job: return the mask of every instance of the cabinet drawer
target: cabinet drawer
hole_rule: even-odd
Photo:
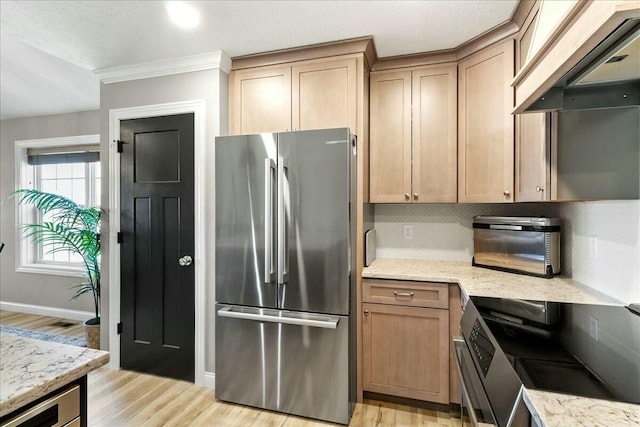
[[[448,284],[427,282],[396,281],[394,280],[370,280],[368,279],[363,281],[363,302],[422,307],[439,308],[444,309],[448,308]]]

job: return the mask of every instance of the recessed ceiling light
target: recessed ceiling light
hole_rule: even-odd
[[[181,1],[168,1],[166,4],[166,9],[169,16],[174,23],[178,26],[185,29],[191,29],[197,27],[200,21],[200,17],[198,11],[191,6]]]

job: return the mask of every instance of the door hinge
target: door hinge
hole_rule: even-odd
[[[123,145],[126,144],[127,144],[127,142],[122,140],[115,140],[113,141],[117,143],[117,151],[118,153],[122,153],[123,151]]]
[[[117,334],[122,334],[122,322],[119,322],[117,325]]]
[[[121,232],[117,232],[117,243],[122,243],[122,234]]]

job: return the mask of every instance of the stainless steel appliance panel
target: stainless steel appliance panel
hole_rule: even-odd
[[[547,277],[551,277],[560,272],[560,224],[557,218],[502,217],[476,216],[473,223],[474,233],[474,251],[473,264],[493,268]]]
[[[284,309],[348,315],[349,311],[350,267],[350,188],[356,184],[350,173],[351,157],[355,156],[349,130],[345,128],[313,131],[280,133],[278,143],[278,178],[282,204],[278,216],[279,239],[279,259],[280,307]]]
[[[496,421],[499,426],[507,426],[517,402],[522,384],[513,369],[511,363],[499,347],[498,343],[492,335],[473,302],[469,301],[466,306],[461,321],[461,333],[478,376],[481,380]]]
[[[80,386],[75,385],[53,396],[34,406],[28,408],[18,415],[3,423],[1,427],[49,426],[54,427],[73,425],[74,421],[80,420],[81,411],[80,406],[81,397]]]
[[[475,369],[471,355],[463,339],[454,339],[453,342],[454,355],[458,374],[460,380],[461,396],[461,416],[462,426],[467,427],[478,427],[482,422],[482,426],[497,426],[497,422],[479,376]]]
[[[216,236],[215,258],[216,262],[216,298],[218,302],[267,307],[276,307],[276,238],[275,234],[276,208],[276,188],[277,134],[259,134],[243,136],[217,137],[215,143],[216,159],[215,170],[216,224],[215,228]]]
[[[496,230],[475,229],[474,234],[474,260],[476,264],[491,266],[496,266],[540,274],[545,274],[545,254],[546,250],[544,233],[534,232],[519,232]]]
[[[216,309],[216,395],[218,399],[345,424],[349,422],[351,411],[349,401],[349,321],[348,317],[224,305],[217,304]]]
[[[560,318],[560,303],[556,302],[540,301],[534,301],[517,299],[482,297],[474,297],[474,305],[480,309],[487,309],[510,316],[514,316],[516,321],[524,319],[524,320],[536,322],[545,325],[553,325],[559,322]]]

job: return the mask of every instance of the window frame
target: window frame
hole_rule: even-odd
[[[80,264],[44,261],[39,260],[39,246],[34,245],[29,239],[24,238],[22,230],[18,227],[21,224],[38,221],[36,210],[28,206],[20,206],[15,199],[15,271],[21,273],[31,273],[78,277],[82,277],[86,269]],[[26,151],[30,148],[49,148],[65,146],[96,145],[99,149],[100,139],[100,134],[83,135],[53,138],[25,140],[15,140],[15,189],[26,188],[36,188],[37,168],[28,164]],[[90,179],[95,179],[95,174],[91,174]],[[95,189],[91,188],[87,190],[94,193]],[[97,167],[101,167],[99,162]]]

